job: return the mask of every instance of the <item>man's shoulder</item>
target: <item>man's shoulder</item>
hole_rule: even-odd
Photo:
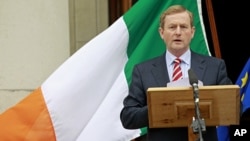
[[[137,64],[137,66],[143,66],[157,63],[163,61],[164,61],[165,57],[164,56],[166,55],[162,55],[154,57],[153,57],[145,60]]]
[[[192,57],[197,58],[200,60],[202,60],[212,62],[219,62],[223,61],[223,59],[208,55],[201,54],[194,52],[192,52]]]

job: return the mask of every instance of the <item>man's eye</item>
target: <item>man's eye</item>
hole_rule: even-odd
[[[181,26],[182,30],[183,29],[189,28],[186,26]]]

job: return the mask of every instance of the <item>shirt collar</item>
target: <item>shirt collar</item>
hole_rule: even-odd
[[[184,63],[188,65],[190,65],[191,56],[191,52],[189,48],[184,54],[179,57],[182,61]],[[165,56],[168,68],[170,65],[172,65],[173,62],[176,58],[177,57],[172,54],[167,50],[166,52],[166,56]]]

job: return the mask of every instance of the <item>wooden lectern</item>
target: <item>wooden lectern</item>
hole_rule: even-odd
[[[193,88],[191,87],[161,87],[149,88],[147,92],[149,124],[149,128],[160,128],[183,127],[189,127],[189,140],[192,141],[195,135],[194,135],[190,126],[193,118],[195,114],[195,109],[193,92]],[[240,90],[238,85],[217,85],[215,86],[199,86],[199,103],[200,115],[205,121],[206,126],[221,126],[238,125],[240,116]]]

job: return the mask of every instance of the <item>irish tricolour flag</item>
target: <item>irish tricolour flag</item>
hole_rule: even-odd
[[[0,140],[5,141],[129,141],[141,135],[144,128],[136,130],[128,130],[123,128],[120,121],[120,114],[124,97],[128,94],[128,86],[131,80],[131,74],[133,66],[138,63],[161,54],[165,51],[165,46],[158,33],[159,21],[160,13],[172,4],[183,4],[194,12],[196,32],[190,48],[197,52],[209,55],[209,51],[206,42],[205,34],[202,21],[201,6],[200,0],[139,0],[131,9],[108,28],[90,41],[68,59],[43,82],[41,86],[21,101],[1,114],[0,117]]]

